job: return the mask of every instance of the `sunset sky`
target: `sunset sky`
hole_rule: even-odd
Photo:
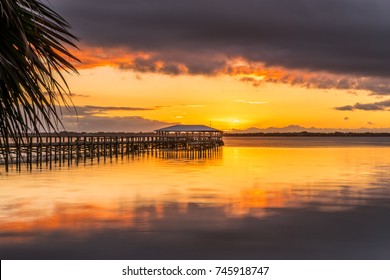
[[[175,123],[209,125],[222,130],[295,126],[338,129],[359,129],[372,130],[390,127],[390,81],[390,1],[381,0],[191,0],[49,0],[52,7],[69,21],[74,33],[80,38],[79,51],[73,50],[83,62],[77,65],[80,74],[67,77],[79,118],[66,111],[62,112],[66,130],[91,131],[149,131]]]

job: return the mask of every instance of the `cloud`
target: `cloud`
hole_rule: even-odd
[[[372,103],[367,103],[363,104],[361,103],[357,103],[354,105],[348,105],[334,108],[335,110],[344,111],[362,110],[367,111],[386,111],[389,109],[390,105],[390,100],[386,100],[384,101]]]
[[[88,98],[92,96],[83,94],[70,93],[70,95],[73,99],[75,97],[79,97]]]
[[[135,1],[114,0],[108,3],[102,0],[52,0],[53,7],[68,19],[84,45],[103,49],[121,49],[127,55],[117,56],[117,61],[110,54],[107,58],[123,69],[132,69],[138,71],[161,72],[173,75],[185,73],[196,74],[212,74],[225,67],[226,62],[238,57],[251,62],[263,63],[267,70],[280,67],[288,71],[297,70],[308,72],[323,72],[350,77],[367,78],[371,91],[377,94],[389,94],[389,86],[386,79],[375,86],[369,81],[371,78],[386,78],[390,76],[390,38],[388,34],[390,2],[382,0],[333,0],[323,1],[301,0],[281,0],[277,1],[255,0],[226,1],[222,0],[171,0],[157,1],[153,0]],[[350,79],[338,82],[339,87],[351,87]],[[102,59],[106,59],[104,51],[96,54]],[[146,53],[146,57],[136,58]],[[362,82],[364,88],[369,87]],[[318,85],[312,81],[311,85]]]
[[[63,127],[58,128],[68,131],[81,132],[150,132],[166,126],[177,124],[177,122],[171,123],[155,120],[146,119],[141,116],[114,116],[108,115],[109,112],[122,111],[134,112],[141,111],[157,110],[161,108],[157,106],[152,108],[117,106],[99,106],[87,105],[85,106],[78,106],[67,108],[63,106],[58,106],[56,111],[61,112]]]
[[[70,91],[69,96],[73,98],[76,97],[81,97],[86,98],[90,97],[90,95],[80,94],[75,93],[71,92]],[[49,94],[46,92],[43,93],[43,94],[48,97],[49,97]],[[58,92],[55,93],[58,94]]]
[[[142,111],[155,110],[155,108],[130,107],[122,106],[123,107],[107,106],[99,106],[87,105],[85,106],[76,106],[68,108],[66,108],[62,106],[57,108],[58,111],[61,111],[63,116],[74,117],[78,116],[79,117],[98,115],[106,114],[111,111]]]
[[[161,73],[165,74],[174,75],[184,74],[188,72],[187,68],[184,64],[180,63],[172,62],[167,62],[159,60],[156,58],[136,58],[130,63],[122,64],[124,63],[118,65],[120,70],[132,70],[143,73]]]
[[[86,69],[95,67],[106,66],[117,66],[128,63],[132,61],[137,58],[149,58],[150,54],[143,52],[131,51],[131,53],[128,49],[121,47],[102,47],[98,45],[86,45],[81,42],[79,46],[80,50],[72,50],[75,56],[77,56],[82,62],[76,62],[77,69]]]
[[[360,110],[371,111],[375,111],[384,110],[385,108],[385,107],[376,103],[369,103],[365,104],[357,103],[354,105],[354,109]]]
[[[236,101],[234,102],[247,104],[254,105],[266,104],[269,102],[261,101],[252,101],[240,99],[238,100],[234,100]]]
[[[179,105],[174,107],[187,108],[200,108],[204,107],[204,105],[198,104],[190,104],[186,105]]]
[[[138,57],[137,56],[123,63],[119,63],[115,66],[122,70],[131,70],[143,73],[157,73],[171,75],[185,75],[187,74],[196,75],[200,74],[205,75],[216,75],[225,67],[227,60],[225,57],[217,56],[210,57],[210,54],[194,53],[187,53],[179,51],[176,51],[172,53],[169,52],[148,54],[148,56]]]
[[[374,95],[383,95],[390,94],[390,84],[387,78],[379,77],[362,77],[350,74],[338,74],[321,71],[313,72],[309,72],[301,70],[290,70],[280,67],[268,67],[263,63],[253,62],[239,58],[237,58],[228,62],[224,69],[219,70],[221,73],[235,77],[238,77],[241,81],[251,83],[255,86],[260,86],[265,82],[289,84],[293,86],[297,86],[305,88],[330,89],[348,90],[351,91],[362,90],[367,91]]]
[[[348,105],[344,106],[338,107],[333,108],[336,110],[343,111],[352,111],[354,110],[354,106]]]
[[[150,132],[163,127],[178,123],[171,123],[163,122],[155,120],[146,119],[140,116],[112,117],[86,115],[85,117],[77,119],[70,117],[63,117],[63,123],[65,130],[69,131],[80,132]]]
[[[155,106],[156,109],[171,108],[200,108],[204,107],[204,105],[198,104],[180,104],[182,105],[177,105],[171,106],[173,105],[167,106],[164,105],[160,106]]]

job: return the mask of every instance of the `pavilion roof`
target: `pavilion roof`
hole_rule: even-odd
[[[171,126],[155,130],[157,132],[221,132],[221,131],[208,126],[202,125],[175,125]]]

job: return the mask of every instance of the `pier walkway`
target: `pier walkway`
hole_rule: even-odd
[[[77,162],[96,159],[98,161],[116,157],[116,158],[131,154],[154,150],[201,150],[212,149],[217,147],[223,145],[222,133],[188,133],[184,134],[180,133],[171,134],[153,133],[144,134],[124,133],[106,133],[70,134],[67,133],[63,134],[42,134],[40,137],[36,136],[31,136],[22,138],[16,143],[10,140],[9,147],[10,153],[5,153],[4,143],[0,143],[0,165],[4,165],[6,172],[11,165],[15,165],[17,170],[21,170],[23,166],[31,170],[35,164],[36,168],[41,168],[44,163],[51,168],[52,164],[70,164],[74,160]]]

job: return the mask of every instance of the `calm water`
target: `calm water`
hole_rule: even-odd
[[[105,163],[91,163],[48,169],[0,174],[0,259],[235,259],[390,259],[390,138],[360,138],[225,138],[226,146],[216,151],[204,153],[157,153],[120,159]]]

